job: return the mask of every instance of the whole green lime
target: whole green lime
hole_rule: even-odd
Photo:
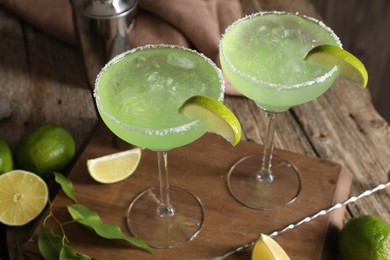
[[[345,225],[341,231],[338,242],[338,248],[340,259],[345,260],[390,260],[390,224],[378,216],[372,215],[366,215],[351,219],[346,225]]]
[[[13,166],[14,166],[12,153],[11,149],[9,145],[4,139],[0,138],[0,174],[13,170]]]
[[[74,157],[76,149],[74,138],[65,128],[52,124],[45,124],[35,129],[23,136],[16,146],[15,153],[15,159],[17,166],[21,169],[33,172],[45,179],[49,177],[55,172],[61,172],[67,167]]]

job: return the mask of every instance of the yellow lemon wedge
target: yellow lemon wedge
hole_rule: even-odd
[[[21,226],[30,222],[38,216],[46,206],[48,199],[48,187],[44,180],[36,174],[28,171],[20,170],[14,170],[0,175],[0,222],[7,225],[14,226]]]
[[[142,152],[141,148],[135,148],[129,150],[107,155],[92,159],[87,160],[87,168],[90,175],[94,180],[100,183],[105,183],[105,184],[118,182],[123,180],[129,177],[136,169],[140,161]]]
[[[288,255],[287,254],[277,242],[268,236],[263,234],[261,234],[259,238],[255,244],[253,249],[251,259],[254,260],[288,260],[290,259]]]
[[[318,64],[324,67],[331,68],[334,66],[338,67],[340,74],[340,76],[357,84],[364,89],[368,82],[368,74],[366,69],[363,63],[359,59],[349,52],[339,47],[331,45],[320,45],[315,47],[309,51],[305,58],[306,61]]]
[[[242,131],[241,126],[238,120],[231,110],[222,103],[212,98],[205,96],[193,96],[184,102],[179,111],[181,113],[193,120],[197,119],[205,122],[208,128],[208,131],[219,135],[224,138],[234,146],[238,144],[241,138]]]

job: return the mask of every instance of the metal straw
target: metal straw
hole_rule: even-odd
[[[358,200],[364,197],[368,196],[389,186],[390,186],[390,181],[380,184],[373,189],[367,190],[356,196],[351,197],[344,201],[336,204],[330,207],[331,208],[324,209],[318,212],[311,216],[303,218],[303,219],[295,223],[289,225],[279,230],[273,232],[268,236],[272,238],[283,233],[287,231],[295,228],[305,223],[313,220],[320,216],[327,214],[335,210]],[[221,260],[226,258],[234,254],[242,251],[249,248],[253,247],[257,240],[252,241],[247,243],[227,253],[222,256],[215,257],[208,260]]]

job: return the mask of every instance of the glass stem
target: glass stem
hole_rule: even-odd
[[[265,111],[266,115],[268,119],[268,123],[265,141],[264,143],[263,154],[262,162],[260,171],[257,174],[257,178],[259,181],[266,182],[272,182],[274,177],[272,173],[272,161],[273,145],[273,141],[275,129],[275,125],[277,113],[274,113]]]
[[[169,176],[168,169],[167,152],[165,151],[160,151],[162,152],[157,152],[158,158],[159,177],[160,185],[160,204],[158,208],[157,207],[158,214],[162,217],[166,217],[173,216],[175,211],[173,207],[170,202],[169,185]]]

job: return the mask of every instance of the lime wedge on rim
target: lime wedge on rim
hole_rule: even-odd
[[[251,259],[254,260],[288,260],[290,259],[288,255],[287,254],[277,242],[268,236],[263,234],[261,234],[259,238],[255,244],[253,249]]]
[[[340,74],[340,76],[357,84],[363,89],[365,88],[368,82],[368,74],[366,69],[363,63],[359,59],[349,52],[339,47],[331,45],[319,45],[310,50],[305,59],[306,61],[318,64],[324,67],[331,68],[334,66],[338,67]]]
[[[87,160],[87,168],[90,175],[94,180],[100,183],[105,183],[105,184],[118,182],[123,180],[129,177],[136,169],[140,161],[141,156],[142,152],[141,148],[135,148],[130,150],[124,151],[102,156],[97,158]]]
[[[36,174],[28,171],[20,170],[14,170],[0,175],[0,222],[7,225],[14,226],[21,226],[28,223],[37,217],[44,209],[48,201],[48,194],[49,194],[47,185],[43,179]]]
[[[208,131],[219,135],[223,137],[228,141],[234,146],[238,144],[241,138],[241,126],[238,120],[231,110],[222,103],[212,98],[205,96],[193,96],[183,103],[179,111],[181,113],[193,120],[197,119],[205,122],[208,128]]]

